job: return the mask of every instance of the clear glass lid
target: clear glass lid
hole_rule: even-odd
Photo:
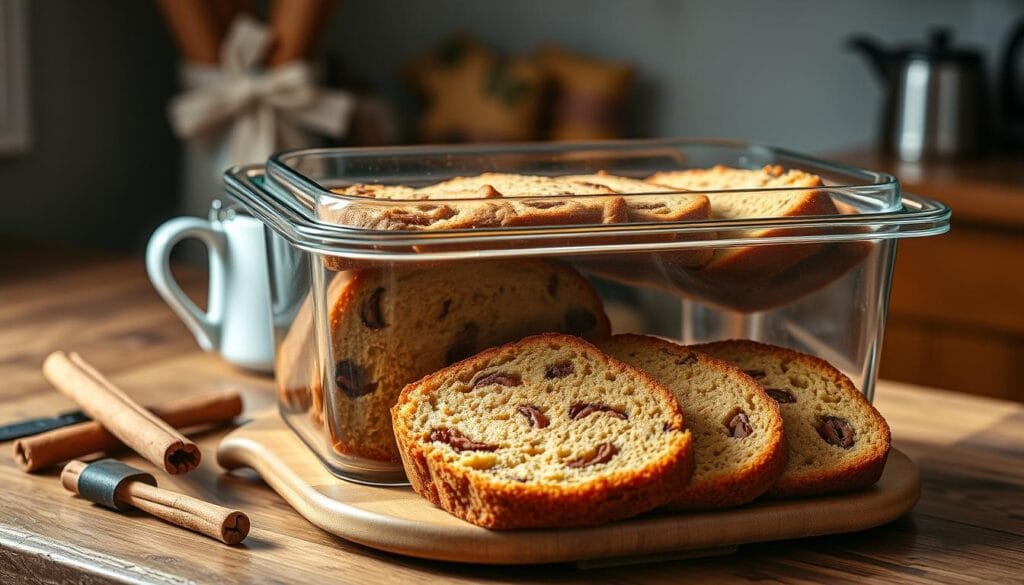
[[[723,141],[691,140],[637,140],[631,141],[468,146],[306,149],[275,154],[264,166],[235,167],[224,173],[228,193],[275,231],[300,248],[326,254],[385,261],[452,259],[465,257],[656,251],[826,241],[850,241],[935,235],[948,230],[950,211],[943,203],[901,192],[898,181],[890,175],[846,166],[760,145]],[[598,205],[613,198],[632,210],[700,194],[721,205],[806,192],[832,199],[836,213],[773,217],[688,218],[676,221],[634,221],[594,223],[555,222],[538,225],[473,225],[447,229],[377,229],[346,218],[377,217],[402,212],[412,206],[423,209],[449,205],[461,210],[496,203],[487,191],[421,199],[368,197],[360,186],[395,187],[409,192],[459,177],[496,173],[558,178],[603,173],[638,181],[659,173],[711,168],[719,165],[736,169],[760,169],[771,165],[815,175],[821,180],[812,187],[795,186],[731,189],[690,189],[682,192],[653,184],[624,193],[585,183],[571,193],[572,201]],[[530,188],[499,201],[507,205],[563,205],[567,194]]]

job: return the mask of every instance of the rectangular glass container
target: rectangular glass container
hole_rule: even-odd
[[[893,176],[835,164],[764,146],[722,141],[649,140],[600,143],[302,150],[277,154],[266,165],[234,168],[224,174],[229,196],[265,224],[277,352],[275,373],[282,416],[333,473],[356,482],[390,485],[405,482],[391,433],[389,409],[402,386],[483,348],[554,329],[591,338],[622,332],[649,333],[689,344],[742,337],[784,346],[824,358],[846,373],[870,400],[873,393],[897,240],[947,232],[950,212],[942,203],[902,192]],[[339,194],[331,190],[364,183],[417,187],[457,177],[492,172],[550,176],[607,173],[641,179],[657,172],[716,166],[754,169],[775,165],[817,174],[824,185],[814,187],[688,192],[709,195],[718,203],[796,195],[830,199],[831,213],[799,216],[600,223],[549,222],[545,225],[474,225],[453,229],[373,229],[363,220],[434,211],[439,205],[453,213],[491,208],[496,201],[486,196],[424,202]],[[497,202],[551,209],[569,203],[590,209],[625,204],[630,210],[657,207],[683,196],[652,185],[649,193],[614,195],[583,191],[571,195],[536,195]]]

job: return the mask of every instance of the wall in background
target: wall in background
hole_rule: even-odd
[[[519,0],[514,2],[439,0],[426,2],[345,0],[333,25],[329,43],[354,72],[396,95],[404,90],[396,77],[400,66],[452,31],[465,30],[508,53],[528,53],[547,40],[596,56],[632,60],[638,67],[638,94],[630,114],[638,136],[710,136],[744,138],[807,151],[825,151],[872,141],[882,92],[865,64],[842,46],[845,39],[853,32],[868,32],[888,41],[921,40],[930,25],[952,26],[961,40],[985,47],[992,68],[996,51],[1013,19],[1024,14],[1024,6],[1016,0],[788,0],[761,2],[750,0],[643,0],[624,2],[584,0]]]
[[[138,250],[157,223],[172,213],[175,203],[179,146],[165,119],[166,101],[176,87],[176,53],[153,2],[98,0],[65,2],[28,2],[31,125],[32,145],[26,154],[0,158],[0,199],[4,208],[0,220],[0,237],[44,241],[58,244]]]

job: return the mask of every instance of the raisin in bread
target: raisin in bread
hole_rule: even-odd
[[[707,353],[738,366],[761,383],[768,394],[778,402],[782,413],[789,452],[786,470],[768,493],[775,496],[801,496],[837,492],[865,487],[874,484],[882,473],[890,447],[890,433],[887,423],[844,374],[823,360],[788,349],[744,340],[732,340],[693,346],[695,350]]]
[[[684,427],[683,416],[672,394],[642,371],[606,356],[588,342],[570,336],[547,333],[488,350],[406,386],[392,412],[395,432],[409,480],[417,493],[461,519],[490,528],[555,527],[594,525],[639,514],[665,504],[685,486],[692,472],[691,435]]]
[[[710,356],[659,338],[641,335],[626,334],[614,336],[598,346],[609,355],[643,370],[671,391],[683,410],[687,427],[693,434],[696,468],[690,484],[674,495],[667,507],[677,509],[711,509],[737,506],[751,501],[764,493],[776,482],[786,466],[787,450],[779,406],[768,396],[760,385],[737,368]]]
[[[838,214],[837,209],[828,193],[812,188],[824,185],[819,176],[796,170],[785,170],[780,166],[769,165],[759,170],[736,169],[719,165],[711,168],[656,173],[646,180],[652,183],[686,190],[724,191],[720,193],[707,193],[710,203],[712,219],[745,219]],[[718,249],[708,263],[698,273],[714,283],[744,284],[773,276],[815,253],[821,247],[814,244],[790,244],[784,245],[749,246]],[[770,237],[786,235],[804,235],[816,232],[805,229],[764,229],[723,232],[721,237]],[[746,189],[771,189],[771,192],[742,192]],[[797,190],[785,190],[790,187]]]
[[[599,341],[609,335],[609,323],[600,299],[587,280],[573,269],[551,260],[521,260],[455,263],[427,268],[352,271],[338,276],[345,283],[328,309],[331,350],[333,357],[331,383],[326,394],[315,379],[313,390],[313,416],[317,417],[317,408],[326,408],[324,418],[338,452],[384,461],[399,460],[388,414],[402,388],[408,383],[487,348],[543,332],[564,332]],[[288,371],[277,373],[280,378],[290,377]]]

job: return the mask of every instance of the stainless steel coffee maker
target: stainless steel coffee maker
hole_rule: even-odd
[[[850,47],[864,54],[885,85],[887,96],[880,137],[882,148],[904,161],[913,162],[924,160],[969,158],[982,153],[988,141],[989,127],[987,95],[982,57],[978,50],[954,47],[949,29],[935,29],[930,35],[928,44],[886,48],[878,41],[860,34],[848,40]]]

